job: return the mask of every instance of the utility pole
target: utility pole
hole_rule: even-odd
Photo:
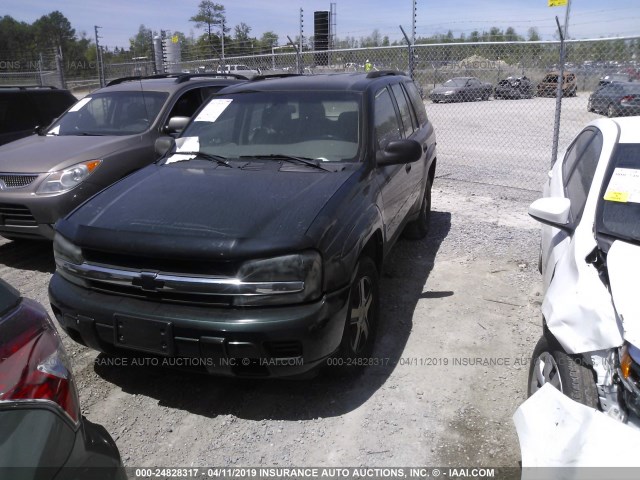
[[[417,8],[417,0],[412,0],[412,30],[411,43],[415,45],[416,37],[416,30]]]
[[[222,57],[221,55],[222,63],[223,67],[225,67],[225,49],[224,45],[225,27],[225,21],[223,17],[221,25],[222,29],[221,39]]]
[[[299,51],[302,52],[303,48],[303,23],[304,19],[303,14],[303,8],[300,8],[299,30]]]
[[[105,87],[104,76],[102,66],[102,54],[101,49],[99,43],[99,39],[100,37],[98,33],[98,29],[103,27],[95,25],[94,28],[95,32],[96,54],[96,65],[98,73],[100,87]]]
[[[571,0],[568,0],[565,13],[564,32],[564,39],[567,40],[569,39],[568,29],[570,14]]]

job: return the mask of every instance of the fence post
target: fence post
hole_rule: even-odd
[[[63,64],[62,53],[61,47],[58,47],[58,51],[55,51],[55,57],[56,67],[61,89],[65,89],[66,87]]]
[[[553,137],[551,162],[551,166],[553,166],[557,159],[559,139],[559,133],[561,117],[561,110],[562,104],[564,72],[565,54],[565,40],[564,35],[559,23],[557,15],[556,17],[556,21],[560,37],[559,72],[557,82],[555,115]]]
[[[39,68],[39,86],[43,86],[43,56],[41,52],[39,54],[38,70]]]
[[[298,73],[299,74],[303,74],[303,66],[302,62],[301,53],[299,50],[297,45],[293,42],[291,38],[287,34],[287,38],[295,50],[296,54],[296,65]]]
[[[414,46],[401,25],[399,27],[403,34],[408,46],[408,57],[409,55],[408,62],[409,75],[413,81],[414,77],[414,62],[415,58],[414,51]]]

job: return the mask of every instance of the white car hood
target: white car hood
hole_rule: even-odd
[[[640,347],[640,293],[638,289],[638,276],[640,272],[640,247],[617,239],[611,246],[607,255],[607,266],[613,301],[617,312],[622,321],[625,339],[636,347]]]
[[[549,384],[544,384],[542,388],[522,404],[516,411],[513,418],[520,444],[523,471],[522,478],[533,478],[537,472],[527,471],[527,467],[640,467],[640,458],[636,452],[640,443],[640,430],[624,424],[594,409],[573,401]],[[555,470],[553,475],[546,471],[546,478],[585,478],[568,469],[564,470]],[[607,474],[596,470],[594,479]]]

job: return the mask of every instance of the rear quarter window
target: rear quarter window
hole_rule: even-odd
[[[408,82],[404,84],[406,88],[408,94],[413,108],[416,114],[419,124],[422,126],[426,124],[428,120],[427,114],[425,108],[424,103],[416,86],[413,82]]]

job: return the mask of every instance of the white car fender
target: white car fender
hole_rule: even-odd
[[[591,232],[580,232],[586,224],[581,224],[576,230],[566,252],[559,260],[542,305],[542,311],[548,328],[567,353],[575,354],[607,349],[619,346],[623,343],[622,328],[615,312],[609,291],[601,280],[595,267],[584,260],[597,244]]]

